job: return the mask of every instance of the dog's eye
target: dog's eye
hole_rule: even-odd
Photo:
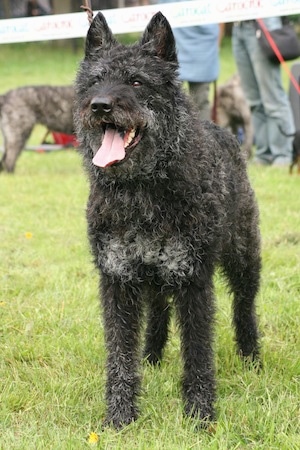
[[[138,87],[142,86],[142,82],[139,80],[136,79],[132,81],[132,86],[134,87]]]
[[[93,79],[93,84],[96,85],[94,84],[99,84],[100,80],[100,77],[98,76]]]
[[[99,84],[99,78],[97,77],[95,77],[91,79],[89,83],[89,87],[90,85],[91,87],[95,85]]]
[[[105,77],[106,71],[104,70],[100,73],[102,74],[95,75],[92,79],[92,85],[96,85],[102,82],[104,75]]]

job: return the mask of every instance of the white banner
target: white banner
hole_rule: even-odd
[[[175,3],[164,3],[146,6],[111,9],[102,11],[106,18],[114,34],[143,31],[150,19],[156,12],[161,11],[168,19],[172,27],[176,27],[212,23],[222,23],[266,17],[296,14],[300,13],[300,0],[197,0]],[[0,44],[21,42],[63,39],[85,37],[89,26],[86,12],[77,13],[0,20]]]

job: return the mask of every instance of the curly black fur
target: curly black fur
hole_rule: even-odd
[[[173,35],[168,22],[160,12],[153,17],[139,42],[131,46],[123,46],[115,40],[103,16],[100,12],[95,18],[88,32],[85,57],[79,69],[76,82],[75,123],[85,166],[90,180],[90,192],[87,209],[88,233],[95,262],[101,276],[101,297],[104,313],[105,337],[108,354],[107,367],[107,422],[118,428],[135,420],[138,414],[136,402],[140,386],[139,363],[140,358],[139,345],[143,312],[146,306],[148,316],[144,354],[150,363],[159,363],[167,340],[171,297],[177,313],[181,331],[184,370],[183,379],[183,392],[186,413],[203,421],[214,419],[215,383],[213,351],[213,319],[214,315],[213,274],[217,264],[221,265],[234,296],[234,320],[238,350],[244,357],[257,358],[259,350],[254,300],[259,287],[261,263],[257,205],[246,172],[246,162],[234,136],[209,122],[201,122],[181,88],[177,75],[178,66]],[[128,130],[138,130],[138,140],[127,148],[124,157],[101,168],[92,162],[104,138],[104,131],[109,126],[121,134]]]

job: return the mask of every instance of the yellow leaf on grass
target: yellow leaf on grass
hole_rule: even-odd
[[[99,437],[95,432],[91,432],[88,439],[88,443],[90,444],[94,444],[98,442],[99,441]]]

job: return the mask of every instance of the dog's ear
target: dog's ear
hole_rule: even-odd
[[[177,62],[176,48],[174,36],[170,25],[168,21],[162,13],[158,11],[152,18],[147,26],[141,39],[141,45],[149,43],[153,48],[158,57],[165,60]]]
[[[88,31],[86,40],[85,49],[85,54],[87,58],[91,56],[96,56],[99,51],[103,49],[107,49],[116,44],[117,42],[114,37],[111,31],[103,14],[100,11],[95,17],[92,22]]]

